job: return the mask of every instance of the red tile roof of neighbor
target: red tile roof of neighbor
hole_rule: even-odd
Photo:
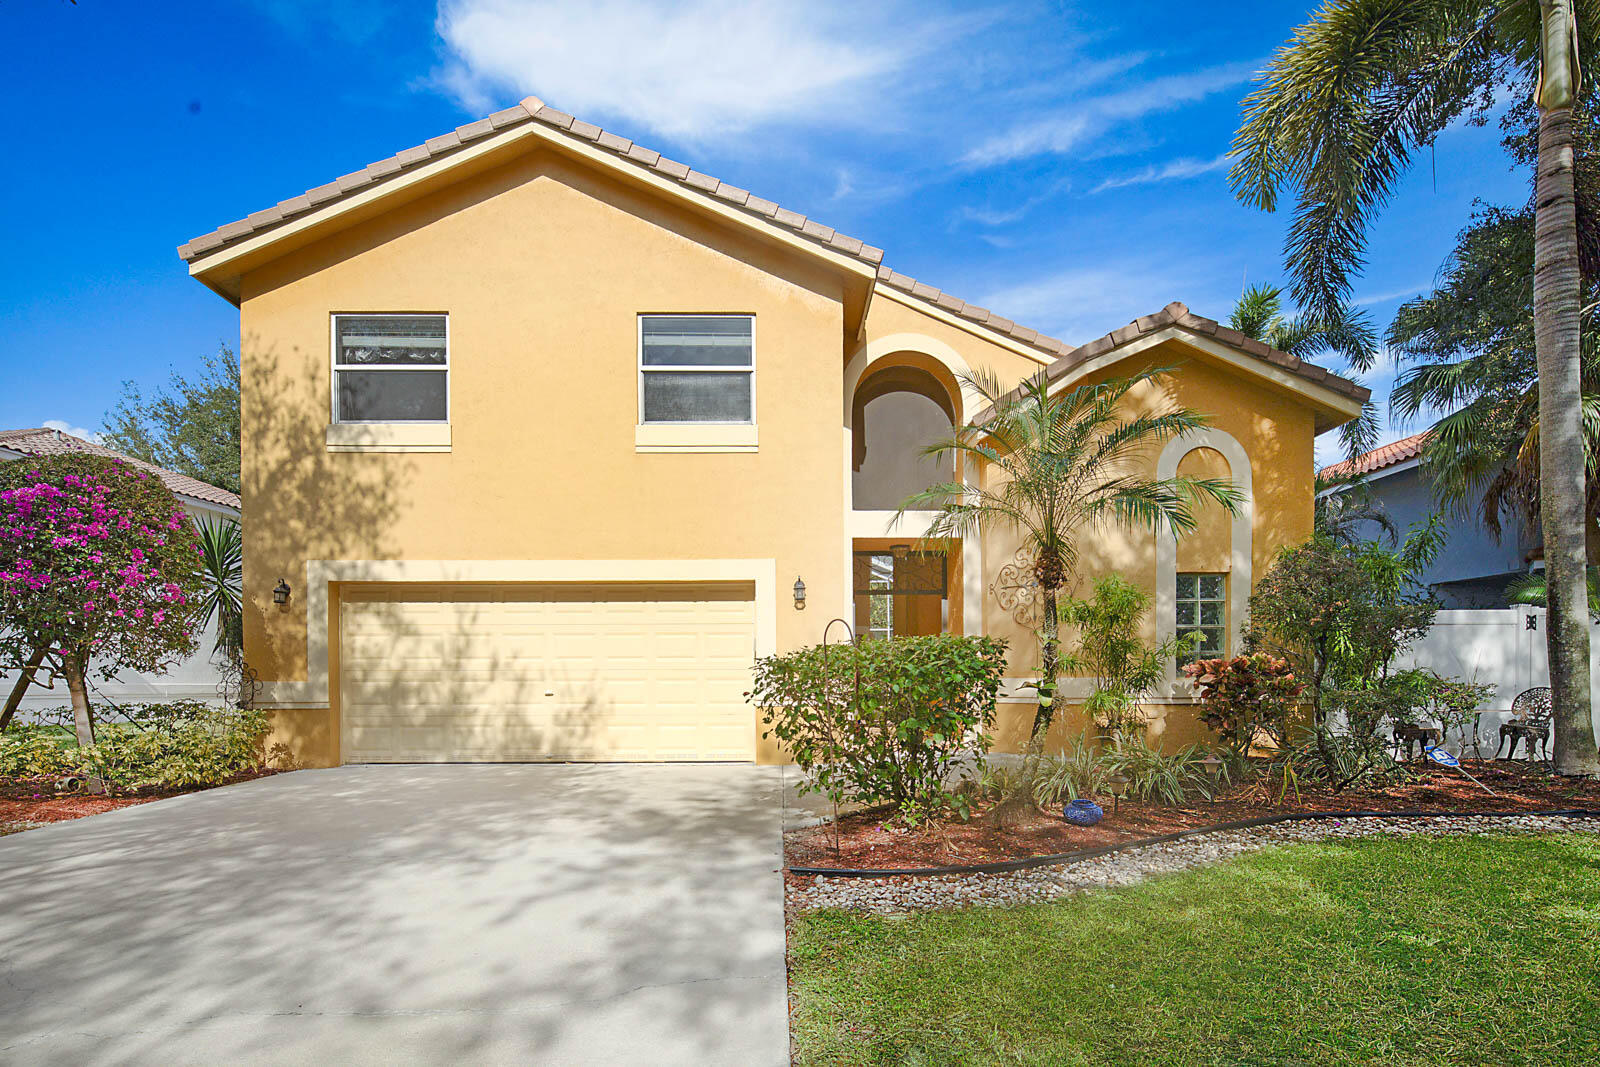
[[[191,262],[330,203],[374,187],[401,174],[505,130],[535,122],[583,140],[637,166],[670,179],[692,193],[735,206],[754,217],[789,230],[817,244],[877,267],[877,282],[1058,359],[1047,371],[1052,379],[1082,361],[1153,329],[1175,325],[1208,335],[1344,395],[1366,401],[1368,389],[1191,312],[1179,302],[1087,344],[1075,347],[883,266],[883,250],[666,157],[632,141],[557,110],[530,96],[516,105],[451,131],[187,242],[178,248],[179,257]]]
[[[237,510],[241,509],[240,497],[230,491],[125,455],[106,447],[47,427],[0,431],[0,449],[7,449],[28,456],[41,456],[83,453],[121,460],[155,473],[171,491],[177,494]]]
[[[1420,456],[1425,448],[1430,431],[1423,431],[1347,460],[1329,466],[1319,471],[1319,476],[1326,478],[1341,478],[1369,474]]]

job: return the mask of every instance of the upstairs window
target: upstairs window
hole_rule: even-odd
[[[448,422],[448,316],[440,314],[339,314],[334,316],[333,422],[342,423]]]
[[[1210,573],[1178,573],[1177,578],[1176,605],[1176,632],[1180,637],[1196,631],[1204,638],[1199,646],[1183,655],[1179,660],[1180,666],[1202,659],[1218,658],[1226,655],[1227,609],[1225,595],[1225,575]]]
[[[650,315],[639,315],[640,423],[695,423],[754,424],[754,318],[748,315]]]

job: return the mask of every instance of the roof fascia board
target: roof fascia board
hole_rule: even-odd
[[[1197,332],[1179,326],[1170,326],[1142,335],[1124,345],[1114,348],[1072,368],[1050,384],[1050,392],[1054,394],[1081,379],[1120,361],[1136,355],[1167,341],[1179,341],[1238,369],[1261,378],[1345,416],[1349,419],[1359,417],[1363,406],[1360,402],[1290,373],[1248,353],[1240,351]]]
[[[997,345],[1044,366],[1054,363],[1057,357],[1044,353],[981,324],[962,318],[909,294],[903,293],[891,287],[875,283],[874,289],[876,294],[943,322],[968,334]]]
[[[341,197],[313,211],[234,244],[196,258],[189,265],[190,276],[201,277],[261,251],[271,245],[423,184],[524,140],[535,139],[570,156],[576,156],[634,184],[643,185],[675,201],[829,265],[870,284],[875,284],[876,267],[819,245],[799,235],[786,232],[741,209],[698,194],[665,177],[643,169],[580,139],[536,121],[530,121],[507,129],[450,154],[408,170],[368,188]]]

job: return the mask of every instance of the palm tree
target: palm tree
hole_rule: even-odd
[[[1195,510],[1205,502],[1216,502],[1232,513],[1241,497],[1231,481],[1183,476],[1156,480],[1143,471],[1151,447],[1206,426],[1206,418],[1184,407],[1161,414],[1124,415],[1125,402],[1133,390],[1165,381],[1167,370],[1149,369],[1127,378],[1082,385],[1053,395],[1042,372],[1007,393],[992,375],[979,374],[963,380],[988,406],[975,421],[953,428],[951,436],[924,449],[926,455],[950,463],[958,474],[967,460],[986,471],[978,486],[956,481],[934,485],[907,498],[899,511],[937,510],[924,536],[928,541],[972,537],[1004,530],[1018,535],[1035,556],[1034,577],[1042,597],[1041,656],[1037,709],[1029,739],[1027,768],[1016,796],[1031,795],[1031,774],[1053,718],[1061,658],[1059,636],[1060,594],[1078,563],[1081,537],[1110,528],[1188,532],[1196,527]]]
[[[205,583],[203,626],[216,619],[217,633],[214,650],[235,659],[242,650],[242,532],[239,524],[231,520],[214,520],[207,518],[199,521],[197,531]]]
[[[1363,264],[1368,224],[1389,198],[1415,154],[1458,117],[1485,118],[1499,90],[1531,92],[1538,106],[1534,312],[1539,388],[1541,513],[1551,591],[1547,636],[1555,715],[1555,768],[1560,774],[1600,774],[1589,700],[1588,623],[1585,592],[1584,461],[1579,373],[1579,269],[1573,169],[1574,106],[1579,84],[1579,37],[1592,44],[1600,18],[1599,0],[1474,0],[1329,0],[1277,55],[1261,86],[1245,99],[1245,120],[1234,142],[1231,179],[1239,198],[1273,211],[1282,186],[1296,187],[1298,200],[1285,247],[1297,302],[1317,315],[1333,315],[1349,303],[1352,277]]]
[[[1390,549],[1399,546],[1400,530],[1383,507],[1373,496],[1369,484],[1363,475],[1331,477],[1319,473],[1315,480],[1314,531],[1338,546],[1355,547],[1372,539],[1363,537],[1363,525],[1376,525],[1388,539]]]
[[[1364,317],[1346,308],[1336,308],[1330,316],[1301,312],[1290,317],[1283,313],[1281,287],[1266,285],[1246,286],[1230,315],[1229,326],[1282,352],[1309,360],[1324,352],[1333,352],[1343,356],[1351,365],[1360,368],[1370,367],[1376,359],[1378,348],[1376,331]],[[1379,429],[1376,409],[1369,399],[1364,403],[1361,416],[1340,426],[1341,441],[1352,458],[1377,446]]]
[[[1548,589],[1545,572],[1533,571],[1514,579],[1505,589],[1509,602],[1547,608]],[[1600,567],[1591,566],[1586,570],[1587,608],[1592,619],[1600,620]]]

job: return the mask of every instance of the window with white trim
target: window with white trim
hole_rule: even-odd
[[[448,318],[445,314],[337,314],[333,316],[333,423],[445,423],[449,421]]]
[[[1199,646],[1183,654],[1179,659],[1180,667],[1201,659],[1217,658],[1226,655],[1227,610],[1226,597],[1226,575],[1213,573],[1178,573],[1176,596],[1176,630],[1179,637],[1198,631],[1203,639]]]
[[[640,424],[754,424],[754,316],[747,315],[640,314],[639,319]]]

